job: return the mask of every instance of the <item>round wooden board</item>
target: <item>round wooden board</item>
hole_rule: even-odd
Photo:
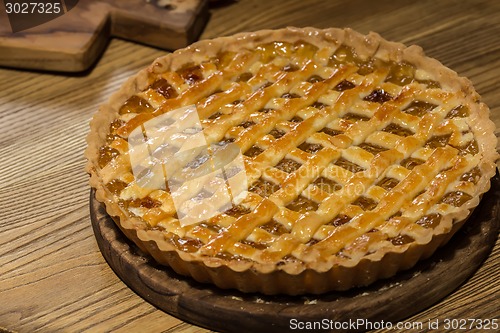
[[[134,244],[124,237],[111,218],[107,214],[102,204],[95,200],[93,190],[90,197],[91,220],[97,242],[104,257],[116,274],[136,293],[158,308],[184,321],[220,332],[292,332],[301,331],[290,326],[294,321],[323,322],[346,322],[364,319],[372,323],[378,322],[399,321],[419,312],[437,302],[452,292],[474,273],[489,254],[498,236],[500,205],[500,178],[498,174],[492,181],[492,189],[488,192],[462,229],[458,232],[447,245],[439,249],[431,258],[421,262],[411,270],[400,273],[393,278],[377,282],[371,286],[346,292],[334,292],[319,296],[313,295],[293,297],[244,294],[237,291],[225,290],[202,284],[177,274],[167,267],[157,265],[152,258],[142,253]],[[358,325],[359,332],[365,330]]]

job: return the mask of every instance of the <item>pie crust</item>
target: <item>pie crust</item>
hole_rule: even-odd
[[[159,263],[170,266],[178,273],[220,287],[267,294],[315,294],[367,285],[379,279],[387,278],[429,256],[461,227],[489,187],[495,171],[497,141],[487,108],[468,80],[425,55],[420,47],[388,42],[375,33],[362,35],[350,29],[287,28],[279,30],[267,30],[202,41],[160,58],[126,82],[93,117],[86,153],[91,186],[96,189],[96,196],[124,234]],[[192,174],[213,162],[219,148],[227,156],[226,146],[238,147],[241,168],[225,169],[223,184],[243,187],[227,206],[216,207],[217,213],[201,221],[184,222],[202,206],[180,206],[172,186],[182,187],[166,168],[178,153],[173,139],[164,144],[166,160],[149,179],[135,170],[136,154],[153,157],[160,145],[148,145],[152,126],[160,133],[172,124],[153,122],[193,104],[201,127],[192,131],[201,135],[206,145],[189,151],[190,158],[177,168]],[[201,180],[188,185],[202,200],[217,196],[218,190],[209,181]],[[135,147],[136,135],[145,137],[144,145]],[[189,137],[188,128],[176,133]],[[180,111],[181,117],[194,109]]]

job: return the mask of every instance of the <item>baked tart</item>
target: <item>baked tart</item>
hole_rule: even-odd
[[[490,186],[490,178],[495,175],[496,139],[488,110],[468,80],[425,55],[420,47],[388,42],[375,33],[363,35],[349,29],[288,28],[280,30],[268,30],[201,41],[159,59],[125,83],[96,114],[92,120],[86,153],[90,182],[98,199],[126,236],[158,262],[169,266],[177,273],[220,287],[267,294],[315,294],[367,285],[379,279],[387,278],[429,256],[461,227]]]

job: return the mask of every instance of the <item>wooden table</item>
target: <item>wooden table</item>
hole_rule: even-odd
[[[26,72],[8,69],[0,69],[0,248],[0,327],[19,332],[69,332],[88,331],[149,332],[206,332],[206,330],[183,322],[158,310],[131,291],[112,271],[101,255],[94,237],[89,218],[89,193],[88,178],[84,171],[83,151],[90,118],[96,110],[125,79],[150,63],[165,52],[120,40],[113,40],[102,57],[90,71],[77,75]],[[490,106],[492,119],[500,127],[500,4],[497,0],[481,1],[366,1],[358,0],[324,1],[243,0],[238,2],[218,1],[211,10],[212,16],[201,38],[209,38],[244,31],[291,26],[342,27],[349,26],[363,33],[377,31],[387,39],[422,46],[428,55],[436,58],[462,75],[470,78],[486,103]],[[500,241],[475,275],[457,290],[434,306],[408,319],[409,322],[425,322],[437,319],[500,319]]]

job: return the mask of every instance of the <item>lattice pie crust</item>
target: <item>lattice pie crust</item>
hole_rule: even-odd
[[[494,125],[489,119],[489,111],[469,82],[435,60],[425,56],[420,48],[386,41],[373,32],[365,36],[348,29],[287,28],[274,31],[268,30],[202,41],[163,57],[125,83],[98,112],[92,121],[86,154],[91,185],[124,234],[160,263],[171,266],[178,273],[225,288],[235,288],[245,292],[297,294],[318,293],[367,285],[378,279],[389,277],[427,257],[451,238],[489,188],[497,157]],[[236,204],[223,208],[216,215],[195,223],[184,224],[179,220],[186,212],[177,211],[168,184],[155,188],[141,186],[132,171],[129,135],[149,121],[188,105],[196,107],[205,140],[211,148],[198,151],[183,168],[194,171],[206,164],[207,154],[232,143],[240,148],[244,167],[225,174],[229,180],[243,170],[246,174],[246,196]],[[202,199],[215,195],[210,186],[201,182],[193,188]],[[168,148],[175,152],[178,148],[172,142]]]

